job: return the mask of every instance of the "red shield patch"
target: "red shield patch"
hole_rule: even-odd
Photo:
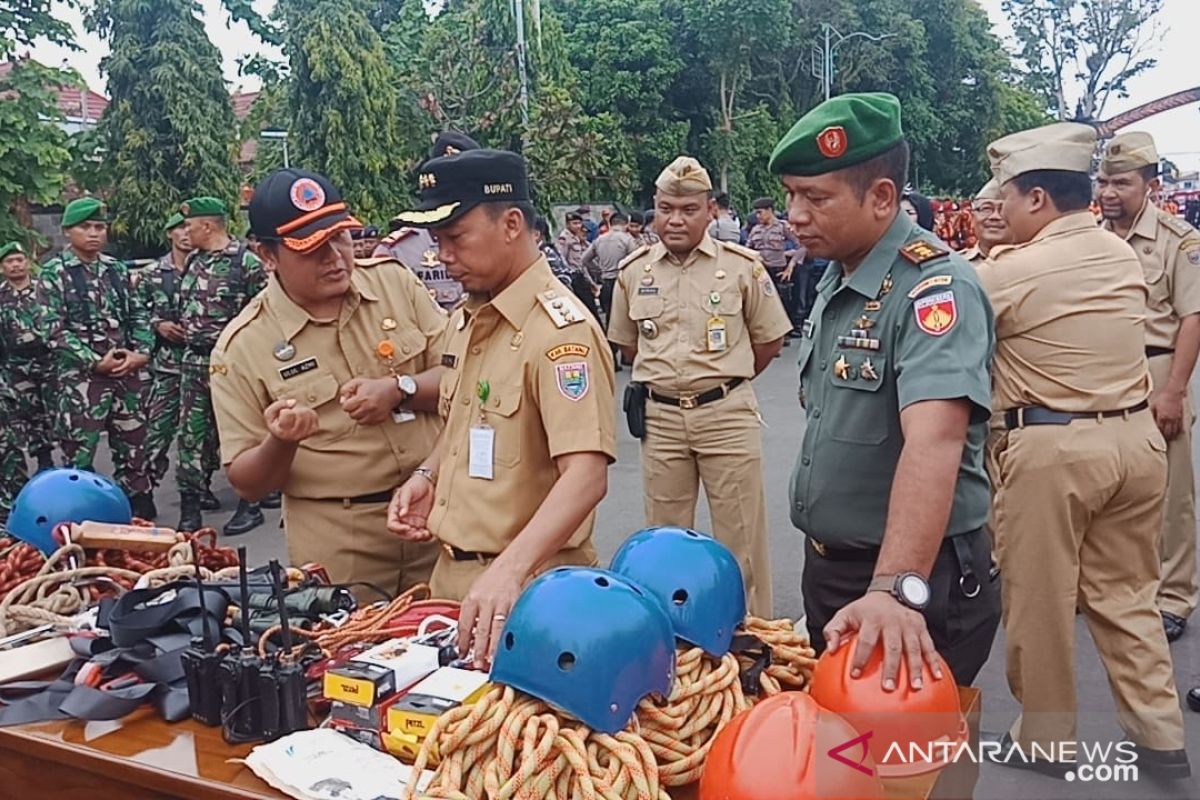
[[[816,140],[819,151],[827,158],[837,158],[844,154],[848,147],[848,139],[845,129],[840,126],[831,126],[819,133]]]
[[[925,333],[936,336],[942,335],[950,331],[957,322],[957,308],[953,291],[945,291],[921,298],[915,301],[913,306],[918,327]]]

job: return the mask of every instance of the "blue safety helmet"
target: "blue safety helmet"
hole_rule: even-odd
[[[130,524],[132,517],[130,502],[122,490],[107,477],[88,471],[71,468],[58,468],[40,472],[27,482],[15,499],[6,526],[9,532],[17,538],[34,546],[48,556],[61,546],[52,536],[55,527],[66,522],[78,523],[86,520],[119,524]]]
[[[729,650],[735,628],[743,623],[747,613],[744,580],[736,557],[726,546],[705,534],[679,527],[655,527],[637,532],[624,542],[612,559],[610,570],[641,586],[660,601],[670,616],[677,637],[702,649],[713,657],[723,657]]]
[[[651,693],[667,696],[673,686],[676,655],[671,623],[658,601],[621,577],[600,569],[565,567],[543,574],[528,586],[513,606],[497,647],[490,679],[526,692],[575,717],[594,730],[610,735],[626,727],[640,701]]]

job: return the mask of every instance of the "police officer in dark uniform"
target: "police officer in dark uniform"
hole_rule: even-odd
[[[973,268],[899,211],[900,193],[907,175],[909,149],[901,129],[899,100],[888,94],[846,94],[824,102],[796,123],[774,150],[769,165],[789,193],[788,219],[800,242],[813,256],[834,261],[818,285],[818,296],[800,339],[801,398],[809,420],[789,491],[792,522],[808,535],[802,583],[809,632],[816,649],[837,648],[857,629],[860,638],[852,662],[861,667],[878,644],[884,645],[883,686],[894,686],[903,657],[914,689],[919,687],[921,661],[940,651],[960,684],[970,684],[987,659],[1000,617],[999,583],[990,579],[991,547],[984,529],[990,498],[982,454],[990,408],[989,362],[995,342],[991,309]]]

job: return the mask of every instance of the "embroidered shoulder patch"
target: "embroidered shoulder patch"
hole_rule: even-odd
[[[913,305],[914,311],[918,328],[929,335],[940,336],[950,331],[957,322],[957,307],[953,291],[948,290],[917,299]]]
[[[1194,266],[1200,266],[1200,242],[1192,242],[1190,243],[1185,243],[1182,248],[1189,263]]]
[[[559,391],[563,396],[572,401],[579,401],[588,393],[589,385],[588,366],[586,362],[571,362],[555,365],[556,380]]]
[[[546,352],[547,358],[553,361],[567,355],[573,355],[584,359],[590,351],[590,347],[584,344],[572,343],[568,343],[552,348]]]
[[[917,240],[906,244],[899,249],[900,254],[907,260],[916,265],[920,265],[948,254],[948,251],[924,240]]]
[[[946,275],[939,275],[927,278],[918,283],[907,295],[909,299],[914,299],[927,290],[934,287],[947,286],[952,283],[952,276]]]

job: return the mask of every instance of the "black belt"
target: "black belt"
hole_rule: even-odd
[[[697,394],[684,395],[676,397],[661,394],[652,389],[649,390],[649,397],[657,402],[686,409],[692,409],[724,398],[734,389],[745,382],[745,378],[738,377],[730,380],[713,388]]]
[[[1077,419],[1093,419],[1118,417],[1139,412],[1148,408],[1148,401],[1144,401],[1127,409],[1099,412],[1061,412],[1039,407],[1029,407],[1006,410],[1005,415],[1005,427],[1009,430],[1034,425],[1066,425]]]
[[[483,561],[496,558],[498,554],[472,551],[466,551],[442,541],[441,546],[446,554],[453,560],[457,562],[472,561]]]
[[[351,505],[366,504],[385,503],[390,502],[393,494],[393,490],[387,490],[378,492],[360,495],[347,498],[326,498],[321,501],[328,502],[337,502],[347,506]]]
[[[1174,348],[1170,348],[1153,346],[1146,346],[1145,351],[1147,358],[1165,355],[1170,355],[1174,353]]]
[[[983,535],[982,529],[976,529],[971,531],[944,538],[938,553],[952,553],[959,567],[959,587],[965,596],[972,598],[979,594],[981,587],[980,580],[974,573],[971,563],[970,537],[974,535]],[[830,561],[853,562],[877,562],[881,549],[880,545],[861,548],[831,548],[810,537],[808,541],[813,552],[822,558]]]

